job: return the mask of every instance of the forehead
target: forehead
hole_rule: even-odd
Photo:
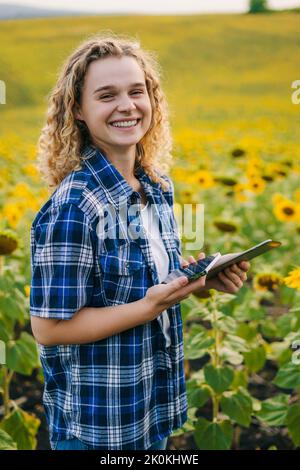
[[[88,67],[85,79],[85,87],[88,88],[92,87],[95,88],[109,85],[113,85],[117,87],[122,87],[128,84],[128,85],[135,82],[145,82],[145,77],[143,71],[137,62],[133,57],[126,57],[109,57],[98,59],[92,62]]]

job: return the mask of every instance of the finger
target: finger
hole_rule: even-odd
[[[238,275],[242,282],[247,280],[247,274],[236,265],[238,264],[234,264],[230,266],[231,271],[232,271]]]
[[[176,291],[176,288],[175,290],[175,294],[171,295],[170,300],[174,298],[175,297],[173,296],[178,297],[178,293],[181,300],[184,296],[188,296],[195,291],[205,286],[206,279],[206,275],[202,276],[196,280],[188,282],[185,286],[185,284],[180,286],[180,292]]]
[[[226,291],[229,293],[235,293],[240,289],[231,281],[227,277],[223,272],[219,272],[218,275],[219,278],[222,282],[226,288]]]
[[[204,252],[200,252],[198,256],[198,260],[205,258],[205,253]]]
[[[180,277],[165,285],[167,285],[168,286],[169,292],[166,292],[170,294],[171,294],[184,286],[188,284],[188,278],[185,276],[180,276]]]
[[[182,259],[181,266],[181,267],[185,267],[189,265],[189,262],[186,260]]]
[[[196,262],[195,258],[191,255],[188,257],[189,263],[195,263]]]
[[[231,270],[232,266],[227,268],[224,271],[225,275],[238,287],[241,288],[243,285],[243,283],[239,276],[236,274]]]
[[[243,270],[246,271],[250,269],[250,263],[247,261],[240,261],[242,262],[238,263],[239,267]]]

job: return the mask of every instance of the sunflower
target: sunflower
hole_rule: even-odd
[[[14,232],[8,229],[4,229],[6,230],[0,230],[0,254],[1,256],[8,255],[12,254],[18,247],[18,239]]]
[[[230,186],[230,187],[234,186],[238,184],[237,180],[231,177],[223,176],[221,177],[215,177],[215,181],[216,181],[224,185],[225,186]]]
[[[185,203],[191,203],[193,200],[193,196],[194,194],[192,190],[186,189],[185,190],[181,190],[179,193],[179,197],[180,201],[184,204]]]
[[[22,182],[18,182],[15,187],[10,190],[9,193],[12,197],[13,196],[20,198],[30,198],[32,197],[32,193],[29,187],[26,183]]]
[[[191,176],[190,182],[196,185],[200,185],[200,189],[206,189],[211,187],[215,185],[215,182],[213,177],[210,171],[206,170],[198,170],[195,174]]]
[[[274,272],[266,272],[264,273],[260,273],[255,276],[253,281],[253,285],[256,290],[263,291],[268,291],[273,292],[278,289],[279,285],[283,283],[283,279],[281,276]]]
[[[275,179],[279,176],[286,176],[287,172],[286,173],[286,169],[282,164],[274,162],[270,162],[265,164],[265,172],[274,179]]]
[[[285,286],[286,284],[288,287],[300,290],[300,267],[296,267],[296,268],[289,272],[288,277],[287,275],[284,279]]]
[[[235,148],[231,151],[231,155],[236,158],[241,157],[243,157],[246,153],[246,151],[244,149],[240,148]]]
[[[185,179],[187,174],[186,168],[182,168],[184,167],[176,166],[178,167],[173,168],[171,173],[172,177],[175,181],[181,182],[185,182],[187,180]]]
[[[283,222],[298,221],[300,220],[300,204],[297,204],[287,199],[283,199],[285,200],[276,201],[274,209],[273,207],[273,212],[277,219]]]
[[[31,164],[27,164],[24,168],[24,173],[29,176],[35,181],[39,181],[39,174],[37,169],[35,165]]]
[[[216,219],[213,223],[216,228],[222,232],[237,232],[238,228],[238,227],[235,223],[231,221],[227,221],[219,219]]]
[[[242,183],[239,183],[235,185],[234,190],[235,200],[241,202],[246,202],[248,199],[245,193],[246,185]]]
[[[24,208],[21,204],[17,203],[7,203],[3,208],[1,216],[2,216],[7,219],[10,226],[14,228],[16,228],[20,221],[22,217],[24,212]]]
[[[25,295],[27,298],[30,296],[30,285],[27,285],[27,283],[24,287]]]
[[[263,192],[265,188],[266,184],[266,183],[261,177],[255,176],[251,178],[249,178],[249,181],[247,185],[247,189],[257,194],[259,194]]]
[[[272,195],[271,199],[274,205],[275,204],[276,204],[282,201],[286,201],[288,199],[282,194],[277,192]]]

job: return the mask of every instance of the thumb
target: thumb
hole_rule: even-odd
[[[168,284],[169,290],[170,288],[170,293],[175,291],[188,284],[188,278],[185,276],[180,276],[180,277],[172,281]]]

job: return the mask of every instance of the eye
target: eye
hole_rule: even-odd
[[[100,96],[100,99],[108,99],[114,96],[110,94],[107,94],[105,95]],[[131,93],[133,94],[143,94],[143,91],[141,90],[136,90]]]

